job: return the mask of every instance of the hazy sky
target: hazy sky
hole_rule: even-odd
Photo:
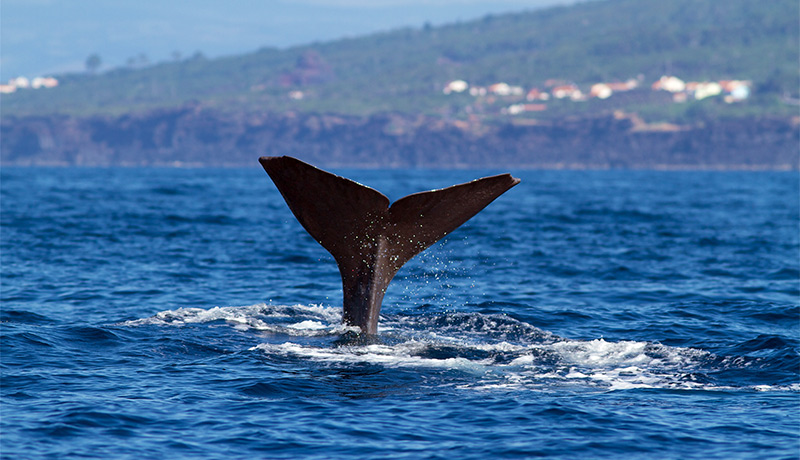
[[[409,26],[419,27],[428,22],[434,25],[478,18],[490,13],[502,13],[577,2],[569,0],[294,0],[0,0],[0,81],[20,75],[32,77],[84,70],[87,56],[97,52],[103,63],[101,70],[124,65],[129,58],[144,55],[151,62],[170,60],[175,51],[187,57],[199,51],[210,57],[248,52],[266,46],[283,47]]]

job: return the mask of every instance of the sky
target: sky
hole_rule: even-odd
[[[101,71],[123,66],[132,58],[145,57],[151,63],[167,61],[177,56],[188,57],[199,51],[209,58],[251,52],[263,47],[286,47],[406,27],[420,27],[427,23],[437,25],[480,18],[486,15],[535,9],[549,6],[577,3],[574,0],[246,0],[0,0],[0,82],[19,76],[33,77],[85,71],[87,58],[94,53],[102,59]]]

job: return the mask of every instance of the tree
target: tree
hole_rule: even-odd
[[[95,53],[89,56],[86,61],[85,64],[87,71],[93,74],[96,73],[97,69],[102,65],[102,61],[99,55]]]

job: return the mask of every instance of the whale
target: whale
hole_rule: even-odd
[[[258,160],[279,191],[291,211],[305,230],[332,255],[337,264],[341,276],[343,292],[343,321],[345,325],[358,327],[361,334],[369,336],[377,334],[381,306],[387,287],[400,268],[411,259],[463,224],[520,181],[509,174],[494,175],[440,189],[414,193],[391,203],[386,196],[372,188],[323,170],[290,156],[263,156]]]

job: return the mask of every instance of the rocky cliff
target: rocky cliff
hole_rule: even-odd
[[[690,126],[648,125],[635,116],[620,114],[542,122],[531,120],[486,123],[394,114],[357,117],[321,114],[229,113],[196,106],[114,117],[98,116],[84,118],[68,116],[27,117],[4,117],[1,122],[0,165],[158,166],[252,166],[260,155],[291,155],[325,167],[481,167],[560,168],[738,169],[798,169],[800,130],[798,119],[759,118],[709,121]]]

